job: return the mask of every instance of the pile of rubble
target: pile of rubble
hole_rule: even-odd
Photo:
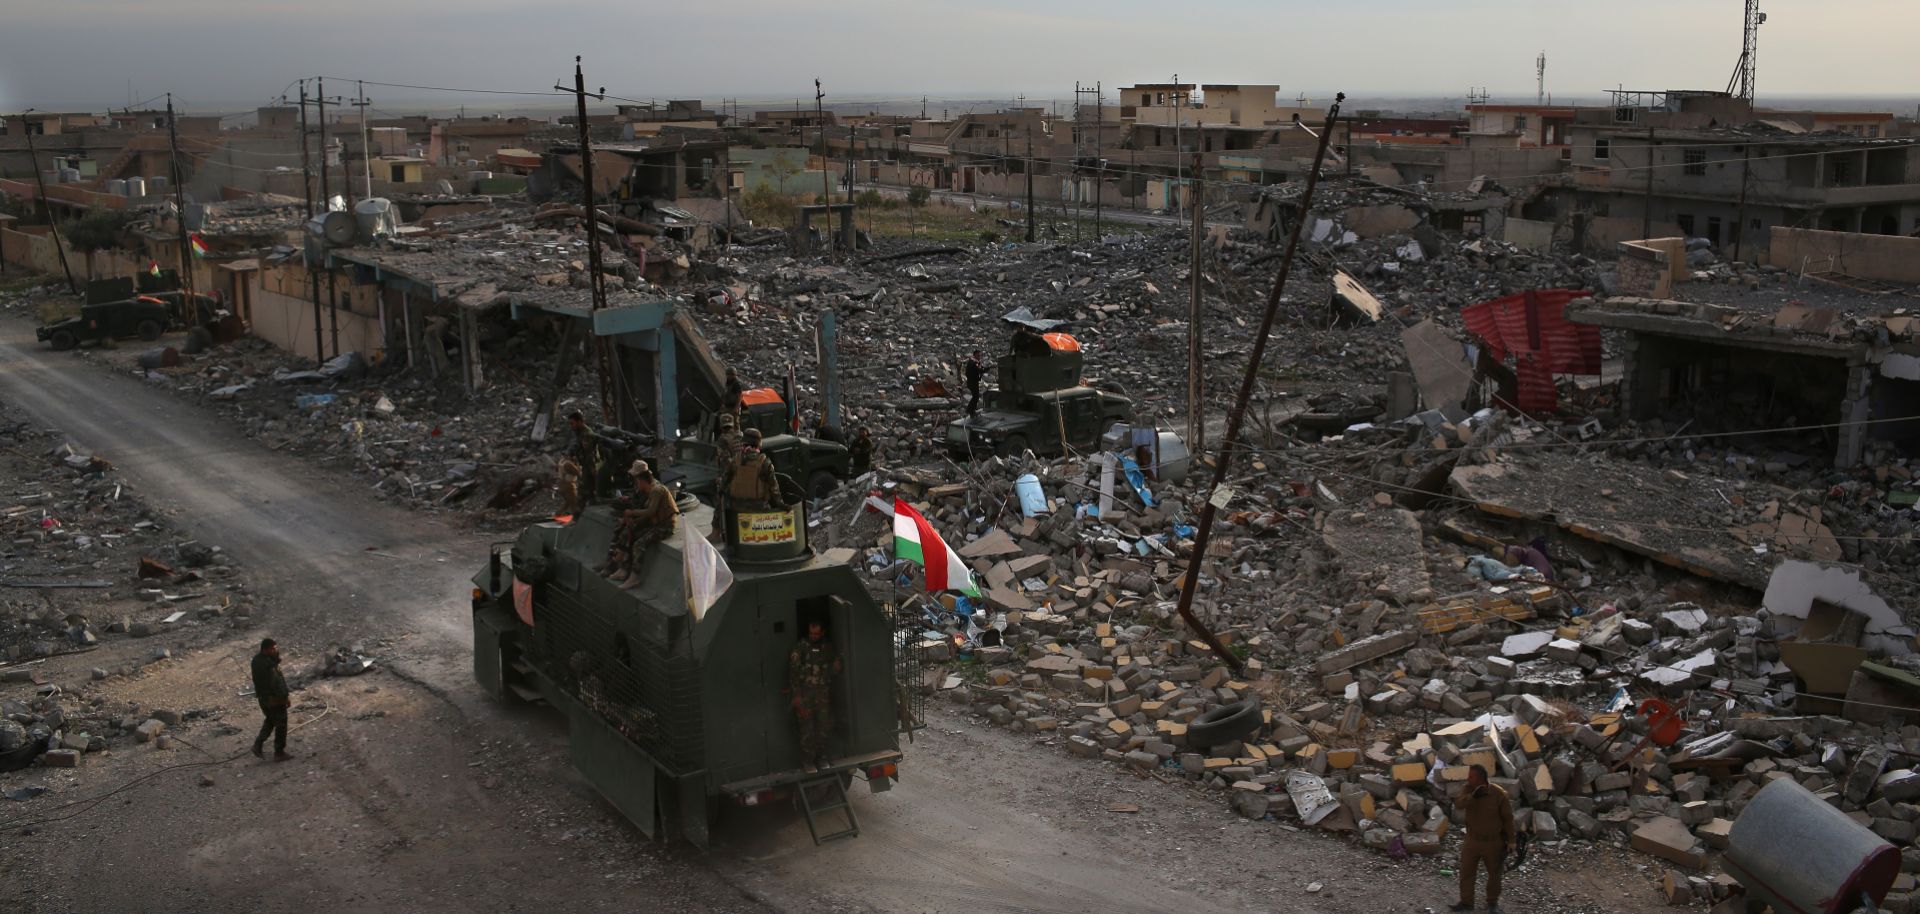
[[[0,410],[0,436],[10,443],[0,461],[0,526],[6,545],[0,553],[0,683],[7,684],[8,697],[0,700],[0,770],[12,770],[36,760],[53,767],[78,765],[80,753],[103,750],[113,738],[148,741],[184,717],[172,712],[141,713],[99,697],[66,693],[43,674],[52,658],[87,653],[95,683],[170,658],[180,639],[166,637],[212,621],[243,624],[252,612],[238,568],[220,547],[182,538],[166,519],[136,498],[105,457],[77,451],[54,434]],[[211,638],[211,628],[195,629]]]
[[[1393,855],[1431,853],[1459,822],[1451,801],[1472,765],[1485,765],[1514,798],[1522,832],[1535,841],[1625,844],[1686,870],[1665,880],[1671,901],[1719,900],[1730,881],[1699,875],[1748,801],[1771,780],[1789,777],[1906,850],[1907,871],[1919,873],[1920,776],[1899,761],[1920,751],[1920,661],[1900,655],[1913,634],[1855,573],[1820,597],[1857,604],[1853,628],[1819,643],[1892,649],[1866,695],[1807,692],[1798,644],[1815,640],[1806,605],[1780,595],[1827,575],[1819,516],[1788,494],[1772,505],[1750,492],[1737,510],[1711,493],[1722,486],[1610,459],[1597,439],[1582,458],[1529,453],[1520,445],[1576,432],[1572,424],[1553,429],[1486,413],[1458,426],[1378,428],[1288,452],[1261,452],[1221,513],[1193,605],[1234,656],[1230,665],[1184,625],[1175,610],[1201,491],[1193,485],[1148,481],[1144,497],[1120,481],[1102,507],[1099,461],[994,461],[940,471],[895,470],[872,482],[920,509],[974,569],[981,594],[911,598],[924,623],[922,656],[942,665],[929,684],[990,720],[1076,752],[1218,793],[1239,814],[1339,831]],[[915,594],[917,570],[892,561],[886,520],[860,490],[832,498],[815,518],[828,543],[851,548],[881,597]],[[1527,506],[1489,485],[1517,459],[1534,466],[1515,490],[1573,482],[1589,518],[1542,516],[1537,539],[1487,522],[1527,517]],[[1721,505],[1701,520],[1743,527],[1769,550],[1677,529],[1664,539],[1645,528],[1672,522],[1682,491]],[[1722,554],[1721,586],[1663,567],[1693,563],[1691,549]],[[1013,480],[1030,472],[1050,496],[1046,512],[1025,514]],[[1438,485],[1380,487],[1375,475],[1428,476],[1443,453]],[[1666,712],[1646,699],[1665,701],[1684,732],[1654,742]]]

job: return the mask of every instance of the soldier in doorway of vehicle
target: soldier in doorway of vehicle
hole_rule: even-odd
[[[785,504],[780,494],[772,461],[758,449],[762,438],[758,429],[749,428],[744,433],[745,443],[721,488],[727,495],[734,510],[762,510],[768,508],[784,508]]]
[[[284,761],[294,757],[286,752],[290,693],[283,674],[280,669],[281,655],[274,638],[262,639],[259,650],[251,662],[251,672],[255,695],[264,715],[263,724],[252,746],[253,755],[264,758],[264,745],[269,735],[273,735],[275,748],[274,761]]]
[[[981,385],[985,371],[982,361],[982,352],[976,349],[969,356],[964,366],[966,383],[969,393],[967,408],[968,415],[972,415],[977,412],[981,396]]]
[[[1041,357],[1052,355],[1052,349],[1043,336],[1025,325],[1017,325],[1012,336],[1011,351],[1014,356]]]
[[[806,637],[790,650],[788,693],[799,727],[800,750],[804,763],[815,768],[824,767],[833,723],[832,715],[831,688],[841,669],[836,647],[826,638],[823,623],[808,622]]]
[[[626,530],[624,567],[616,571],[610,579],[627,589],[637,587],[640,582],[643,561],[649,547],[668,538],[674,531],[679,514],[676,500],[666,487],[657,483],[648,465],[642,460],[636,460],[630,469],[634,494],[622,512],[621,527]]]
[[[875,443],[870,435],[870,428],[861,425],[857,430],[856,437],[848,444],[851,473],[856,476],[868,472],[872,469],[875,452]]]
[[[1490,783],[1487,769],[1479,764],[1469,769],[1466,787],[1454,800],[1465,811],[1466,839],[1462,844],[1459,871],[1459,902],[1449,908],[1454,912],[1472,911],[1476,880],[1476,868],[1483,865],[1487,871],[1487,910],[1493,914],[1499,914],[1498,900],[1501,892],[1501,879],[1507,854],[1514,845],[1516,828],[1511,800],[1503,788]]]
[[[599,435],[588,426],[584,414],[577,409],[569,413],[567,421],[573,436],[573,442],[568,455],[580,468],[582,483],[582,504],[589,504],[604,493],[603,467],[605,456],[605,447]]]

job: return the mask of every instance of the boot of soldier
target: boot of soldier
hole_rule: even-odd
[[[608,580],[615,583],[620,583],[626,580],[630,575],[629,569],[623,568],[618,568],[608,576]]]

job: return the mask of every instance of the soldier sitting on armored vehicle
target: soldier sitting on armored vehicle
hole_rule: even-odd
[[[731,507],[735,510],[761,510],[786,507],[775,478],[775,472],[772,462],[759,448],[762,436],[758,429],[749,428],[744,432],[745,443],[733,465],[722,480],[720,490],[726,493]]]
[[[673,534],[678,516],[678,506],[672,494],[663,486],[658,484],[645,461],[636,460],[630,470],[635,494],[621,503],[621,518],[610,548],[609,562],[615,569],[609,579],[628,589],[639,587],[643,562],[648,548]]]

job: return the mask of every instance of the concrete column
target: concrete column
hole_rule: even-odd
[[[1826,153],[1817,153],[1815,159],[1815,172],[1813,184],[1813,188],[1824,188],[1826,184],[1826,176],[1827,172],[1826,165]]]
[[[1622,417],[1631,419],[1636,417],[1641,398],[1636,389],[1638,382],[1637,374],[1639,367],[1639,336],[1630,332],[1625,334],[1620,346],[1622,366],[1622,377],[1619,387]]]
[[[1849,364],[1845,398],[1842,403],[1840,421],[1844,423],[1865,423],[1870,417],[1870,396],[1873,367],[1863,364]],[[1837,467],[1850,467],[1858,463],[1863,456],[1868,427],[1864,424],[1848,424],[1840,427],[1837,448],[1834,460]]]

